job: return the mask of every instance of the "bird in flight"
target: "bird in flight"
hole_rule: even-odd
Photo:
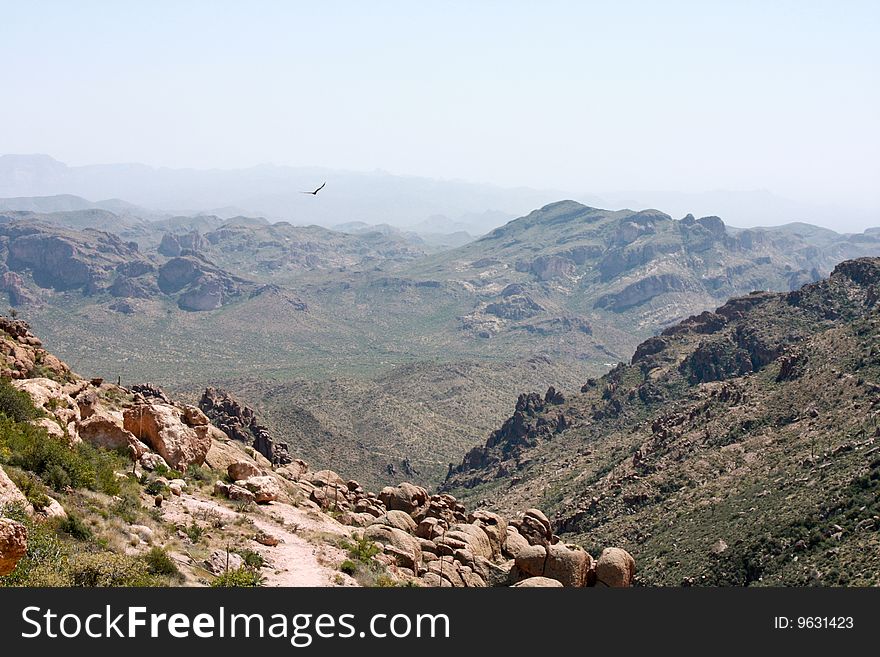
[[[326,182],[325,181],[322,185],[313,191],[308,191],[300,192],[306,194],[317,195],[317,193],[323,189],[326,184]]]

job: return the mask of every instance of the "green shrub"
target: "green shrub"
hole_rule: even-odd
[[[41,510],[50,504],[50,500],[48,490],[41,480],[31,473],[13,468],[8,468],[6,471],[8,476],[36,510]]]
[[[68,517],[59,522],[58,528],[72,537],[78,540],[83,541],[90,539],[92,536],[92,531],[83,521],[80,517],[68,511]]]
[[[236,551],[243,559],[245,565],[253,569],[257,569],[258,570],[264,566],[265,560],[263,556],[258,552],[245,548]]]
[[[215,578],[210,585],[213,587],[257,587],[261,585],[263,580],[262,576],[256,571],[246,566],[242,566],[234,570],[230,570]]]
[[[68,486],[76,488],[86,488],[114,495],[120,492],[121,486],[115,474],[116,468],[124,468],[127,464],[119,454],[113,451],[97,448],[86,443],[81,443],[72,448],[64,441],[48,435],[44,429],[25,423],[16,423],[4,415],[0,415],[0,441],[8,463],[41,476],[48,485],[59,492]]]
[[[28,531],[27,554],[20,560],[13,571],[8,576],[0,576],[0,586],[65,586],[69,584],[66,576],[67,568],[67,549],[49,522],[36,522],[22,507],[11,506],[4,509],[4,515],[24,524]]]
[[[127,490],[121,492],[119,500],[113,505],[112,510],[113,514],[129,524],[136,524],[139,518],[142,508],[139,496],[133,491]]]
[[[155,496],[156,495],[163,494],[168,490],[164,483],[157,479],[155,479],[146,484],[145,489],[144,489],[147,494]]]
[[[147,563],[142,559],[123,554],[116,554],[108,552],[78,554],[70,558],[70,585],[77,587],[142,587],[159,585],[160,583],[148,570]]]
[[[148,572],[155,575],[170,576],[179,575],[179,570],[173,559],[161,547],[155,546],[142,557],[147,565]]]
[[[41,415],[40,411],[35,407],[31,398],[26,392],[16,389],[6,378],[0,381],[0,412],[14,422],[26,422],[29,420],[35,419]]]
[[[204,533],[204,529],[194,521],[184,530],[186,534],[193,543],[198,543]]]
[[[339,567],[340,571],[349,575],[352,576],[357,572],[358,568],[357,564],[353,561],[349,559],[345,559]]]
[[[361,536],[354,544],[349,544],[345,546],[348,550],[349,557],[362,563],[367,564],[371,562],[373,557],[381,552],[380,548],[373,542]]]

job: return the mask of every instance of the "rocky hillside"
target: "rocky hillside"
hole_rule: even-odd
[[[471,513],[450,494],[434,495],[408,482],[373,493],[329,470],[314,471],[275,445],[250,410],[219,390],[205,390],[200,408],[174,401],[160,388],[146,384],[126,388],[98,379],[84,380],[46,351],[24,322],[0,317],[0,340],[5,361],[0,384],[0,586],[143,586],[168,585],[257,586],[316,586],[587,587],[628,586],[634,582],[636,563],[627,551],[611,547],[593,555],[576,544],[562,544],[542,512],[531,507],[512,520],[481,509]]]
[[[514,415],[449,473],[444,489],[502,511],[536,503],[552,511],[554,529],[566,538],[621,544],[637,558],[645,584],[878,585],[880,542],[880,457],[877,442],[880,432],[880,259],[864,258],[838,264],[829,278],[788,293],[753,293],[687,319],[639,345],[629,364],[621,364],[602,378],[588,380],[578,392],[521,395]]]

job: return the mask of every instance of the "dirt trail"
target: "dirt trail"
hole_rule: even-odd
[[[285,503],[275,502],[260,506],[261,512],[247,515],[252,521],[252,534],[262,531],[280,540],[277,546],[264,546],[251,539],[249,548],[261,554],[267,562],[262,571],[265,586],[298,587],[357,586],[356,582],[350,577],[339,572],[335,566],[346,558],[344,551],[322,541],[315,543],[308,541],[308,534],[335,534],[341,537],[348,534],[347,528],[326,515],[298,508]],[[219,518],[228,523],[236,521],[241,515],[215,500],[185,493],[163,505],[163,518],[166,522],[187,526],[195,519]]]

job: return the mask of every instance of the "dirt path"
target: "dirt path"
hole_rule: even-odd
[[[357,586],[356,582],[335,567],[346,558],[345,552],[331,543],[307,540],[309,535],[347,535],[347,529],[328,516],[278,502],[260,506],[260,513],[247,514],[252,522],[251,535],[261,531],[280,540],[277,546],[266,546],[251,540],[249,548],[261,554],[267,562],[262,571],[265,586],[296,587]],[[169,501],[163,507],[164,522],[185,526],[189,526],[193,519],[218,518],[227,523],[233,523],[241,518],[241,514],[212,499],[186,493]]]

